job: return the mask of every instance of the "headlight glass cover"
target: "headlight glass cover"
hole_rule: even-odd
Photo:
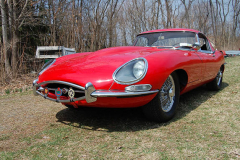
[[[121,66],[113,73],[113,77],[114,81],[120,84],[132,84],[137,82],[143,79],[145,76],[147,72],[148,66],[147,60],[144,58],[137,58],[128,62]]]
[[[55,63],[56,59],[52,59],[50,60],[44,64],[42,68],[41,69],[41,70],[38,75],[40,75],[48,68],[53,64]]]

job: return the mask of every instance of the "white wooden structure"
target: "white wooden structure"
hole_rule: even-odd
[[[75,49],[73,48],[66,48],[63,46],[38,46],[36,52],[36,58],[48,58],[48,59],[61,57],[62,56],[76,53]]]

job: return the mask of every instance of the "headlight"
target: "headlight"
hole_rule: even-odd
[[[138,79],[143,75],[145,70],[143,69],[145,69],[145,65],[144,61],[138,61],[138,62],[134,64],[133,69],[133,75]]]
[[[50,60],[46,63],[45,63],[41,69],[41,70],[38,75],[40,75],[48,68],[54,63],[55,63],[56,59],[52,59]]]
[[[138,58],[130,61],[121,66],[114,72],[113,77],[114,81],[120,84],[132,84],[137,82],[143,79],[146,74],[148,66],[147,61],[145,58]]]

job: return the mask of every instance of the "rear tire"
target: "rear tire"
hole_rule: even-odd
[[[211,90],[217,91],[221,89],[222,85],[223,76],[223,72],[221,68],[219,69],[221,70],[219,70],[217,75],[214,80],[206,84],[207,88]]]
[[[179,102],[180,92],[180,87],[178,78],[177,74],[173,72],[166,80],[159,91],[157,95],[155,96],[153,100],[146,105],[142,107],[143,112],[148,119],[158,122],[165,122],[170,120],[175,115],[177,107]]]

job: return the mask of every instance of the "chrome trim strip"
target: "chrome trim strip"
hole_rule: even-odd
[[[202,50],[200,49],[197,51],[208,54],[213,54],[215,52],[207,50]]]
[[[53,83],[57,83],[71,86],[82,90],[85,90],[85,88],[81,86],[77,85],[73,83],[62,81],[52,80],[54,81],[47,81],[37,84],[37,86],[40,86],[46,84]]]
[[[148,63],[146,59],[142,57],[138,57],[140,58],[136,58],[129,61],[125,63],[119,67],[115,70],[112,76],[114,81],[115,82],[119,84],[124,84],[124,85],[128,84],[132,84],[138,82],[144,78],[147,73],[148,67]],[[145,64],[144,73],[141,77],[135,80],[127,82],[119,81],[117,80],[116,75],[120,69],[121,69],[128,64],[133,61],[137,61],[135,60],[143,60]]]
[[[153,94],[159,92],[159,90],[150,90],[152,91],[136,92],[128,92],[112,91],[96,91],[92,92],[91,96],[96,97],[126,97],[137,96],[146,95]]]

